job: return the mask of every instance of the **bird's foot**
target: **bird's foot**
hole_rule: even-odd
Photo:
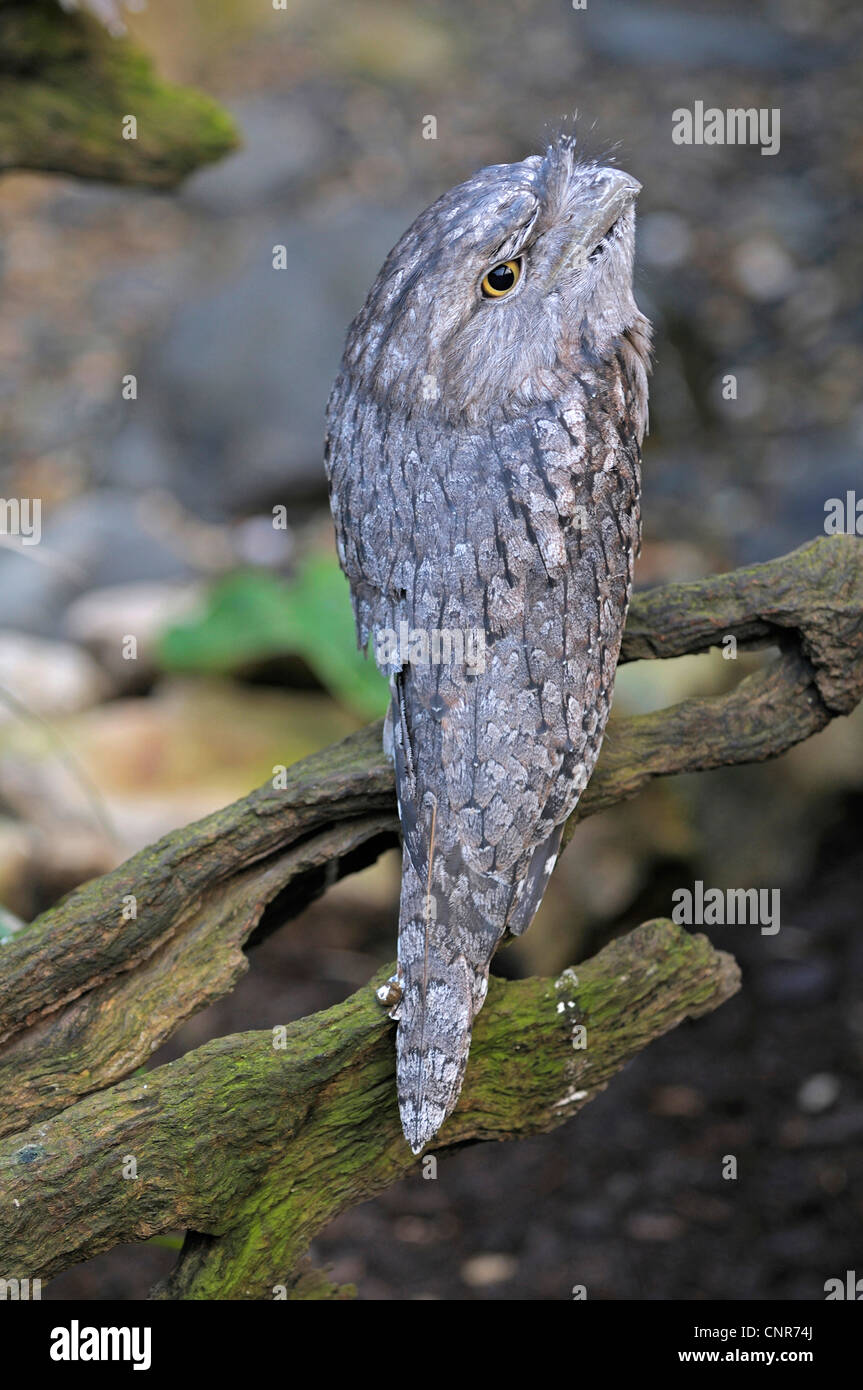
[[[397,1021],[400,1016],[400,1006],[402,998],[402,988],[398,971],[375,991],[379,1003],[388,1010],[389,1017]]]

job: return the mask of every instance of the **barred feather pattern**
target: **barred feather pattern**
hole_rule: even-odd
[[[491,960],[504,935],[524,931],[538,908],[559,850],[562,828],[592,774],[605,729],[640,537],[640,446],[645,427],[649,327],[631,300],[631,208],[624,206],[615,279],[596,271],[566,273],[569,242],[554,236],[589,200],[596,168],[579,165],[566,141],[539,157],[483,172],[429,209],[392,253],[352,331],[328,409],[327,465],[340,559],[350,582],[361,647],[385,631],[482,633],[483,662],[411,660],[402,650],[378,660],[393,691],[385,739],[395,767],[403,850],[398,954],[401,1000],[396,1010],[398,1099],[404,1133],[415,1153],[432,1139],[458,1100],[468,1058],[473,1020],[485,999]],[[500,322],[481,304],[460,318],[456,297],[446,308],[444,345],[434,311],[411,317],[411,295],[391,298],[395,264],[447,265],[436,257],[450,210],[471,204],[471,188],[482,213],[499,219],[469,271],[515,245],[535,283],[518,322],[505,324],[505,371],[489,361]],[[493,340],[483,356],[476,346],[476,325]],[[534,329],[541,307],[551,346]]]

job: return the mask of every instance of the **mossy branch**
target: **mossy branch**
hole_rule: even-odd
[[[55,0],[0,0],[0,170],[23,169],[62,173],[85,178],[166,189],[174,187],[193,170],[228,153],[239,144],[233,120],[219,105],[201,93],[160,81],[149,58],[127,40],[114,38],[90,15],[62,12]],[[123,139],[123,120],[131,114],[137,121],[137,139]]]
[[[294,1297],[310,1297],[304,1254],[316,1232],[340,1211],[375,1194],[419,1166],[401,1134],[397,1108],[392,1024],[373,992],[392,966],[346,1002],[288,1025],[276,1048],[272,1030],[220,1038],[167,1065],[89,1097],[0,1145],[0,1269],[44,1278],[112,1246],[180,1227],[193,1231],[160,1298],[269,1299],[279,1283]],[[557,980],[532,979],[511,983],[495,979],[476,1025],[467,1080],[458,1108],[434,1142],[437,1153],[467,1141],[517,1138],[550,1130],[574,1114],[640,1049],[684,1019],[717,1007],[738,987],[734,960],[666,921],[644,925]],[[331,1295],[317,1279],[314,1296]]]
[[[288,1054],[274,1053],[269,1032],[219,1040],[140,1081],[123,1082],[190,1015],[229,990],[246,967],[243,942],[295,914],[337,877],[363,866],[398,838],[392,772],[381,750],[379,723],[290,769],[286,778],[164,839],[63,900],[0,950],[0,1134],[15,1134],[0,1154],[2,1181],[33,1183],[19,1207],[0,1202],[0,1270],[23,1260],[22,1275],[52,1272],[115,1242],[185,1225],[193,1231],[165,1297],[262,1297],[280,1279],[299,1297],[327,1296],[326,1280],[300,1265],[310,1235],[338,1209],[371,1195],[406,1171],[412,1160],[398,1133],[388,1026],[369,988],[335,1010],[290,1026]],[[818,540],[781,559],[685,585],[659,588],[635,599],[625,634],[623,661],[704,651],[730,634],[744,647],[777,645],[778,658],[725,695],[688,700],[661,712],[614,722],[577,815],[591,814],[634,794],[653,777],[775,757],[855,707],[863,694],[863,544],[852,536]],[[578,1107],[629,1056],[684,1015],[718,1003],[733,987],[731,963],[665,924],[644,927],[578,970],[593,985],[574,1002],[592,1022],[589,1075],[565,1070],[547,1020],[551,982],[495,983],[479,1021],[463,1100],[442,1134],[441,1144],[535,1132]],[[118,1178],[120,1152],[146,1158],[146,1183]],[[629,995],[630,986],[652,1002],[646,1014]]]

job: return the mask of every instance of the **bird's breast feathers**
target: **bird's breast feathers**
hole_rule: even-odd
[[[332,433],[328,461],[340,554],[351,584],[361,645],[369,644],[382,672],[398,682],[397,714],[405,757],[398,759],[402,816],[421,842],[425,794],[438,803],[471,864],[481,871],[500,875],[523,863],[550,830],[570,813],[593,768],[604,728],[639,541],[639,443],[626,427],[622,373],[611,372],[601,381],[577,382],[568,401],[465,433],[431,422],[387,421],[373,401],[358,409],[347,432]]]

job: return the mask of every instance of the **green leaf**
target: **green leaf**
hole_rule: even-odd
[[[365,659],[357,648],[348,584],[336,562],[328,555],[315,554],[302,565],[293,581],[285,581],[267,571],[256,569],[236,572],[215,584],[202,617],[165,630],[158,647],[162,669],[178,672],[232,674],[264,660],[287,655],[300,656],[334,698],[347,705],[364,718],[375,718],[385,711],[388,700],[387,685],[372,662]]]

